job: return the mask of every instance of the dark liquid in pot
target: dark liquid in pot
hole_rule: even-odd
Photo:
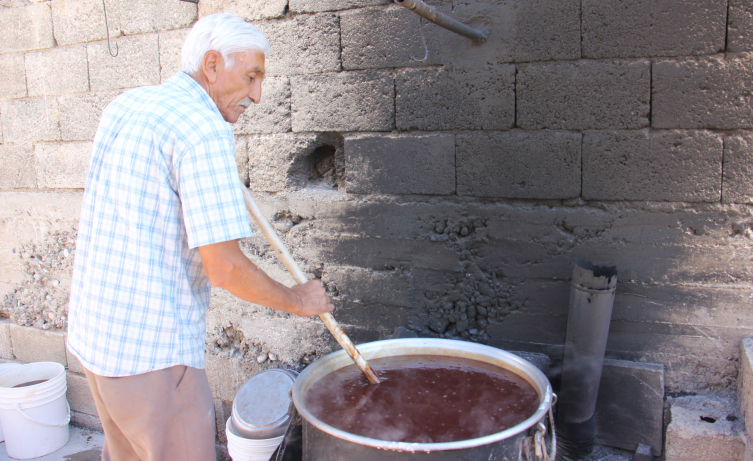
[[[456,357],[418,355],[370,359],[369,364],[379,373],[382,384],[371,385],[353,364],[324,376],[310,388],[305,397],[305,406],[319,419],[329,425],[350,433],[380,440],[421,443],[436,443],[466,440],[493,434],[517,425],[535,413],[539,405],[539,394],[526,380],[512,372],[483,362]]]
[[[45,379],[41,380],[37,380],[24,383],[13,386],[13,388],[17,388],[26,387],[42,383],[48,381]]]

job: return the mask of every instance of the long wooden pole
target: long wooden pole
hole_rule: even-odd
[[[259,228],[295,281],[300,285],[307,283],[308,279],[291,255],[282,241],[263,215],[252,197],[250,192],[245,186],[241,186],[243,191],[244,199],[249,212]],[[370,383],[379,385],[380,379],[374,370],[362,356],[331,314],[324,313],[319,316],[336,340],[352,359],[356,365],[364,374]]]

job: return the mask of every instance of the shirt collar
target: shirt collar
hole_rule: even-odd
[[[201,102],[222,118],[222,115],[214,102],[203,87],[189,75],[183,71],[179,71],[168,79],[166,83],[170,83],[175,85],[184,90],[194,99]]]

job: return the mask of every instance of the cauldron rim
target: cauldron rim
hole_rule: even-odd
[[[343,349],[326,355],[310,365],[299,375],[293,387],[292,398],[297,410],[302,417],[316,428],[335,437],[355,444],[393,451],[428,452],[466,449],[498,442],[515,436],[529,429],[544,419],[553,402],[553,391],[548,379],[539,369],[525,359],[503,350],[480,344],[462,341],[436,338],[406,338],[371,342],[358,345],[358,350],[366,360],[393,355],[450,355],[442,352],[458,352],[450,356],[466,357],[495,364],[514,372],[528,381],[539,394],[540,402],[536,411],[528,418],[517,425],[500,432],[482,437],[454,442],[432,443],[418,443],[387,441],[356,435],[331,426],[316,418],[305,406],[303,395],[313,383],[323,375],[353,363]],[[405,349],[411,352],[400,354],[386,354],[386,352]],[[337,365],[327,371],[321,370],[329,365]]]

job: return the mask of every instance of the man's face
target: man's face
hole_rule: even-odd
[[[245,51],[231,54],[235,62],[229,69],[225,69],[225,61],[219,62],[216,68],[217,72],[217,79],[210,94],[225,120],[230,123],[235,123],[241,115],[251,103],[259,104],[261,97],[261,84],[265,74],[265,55],[256,51]]]

